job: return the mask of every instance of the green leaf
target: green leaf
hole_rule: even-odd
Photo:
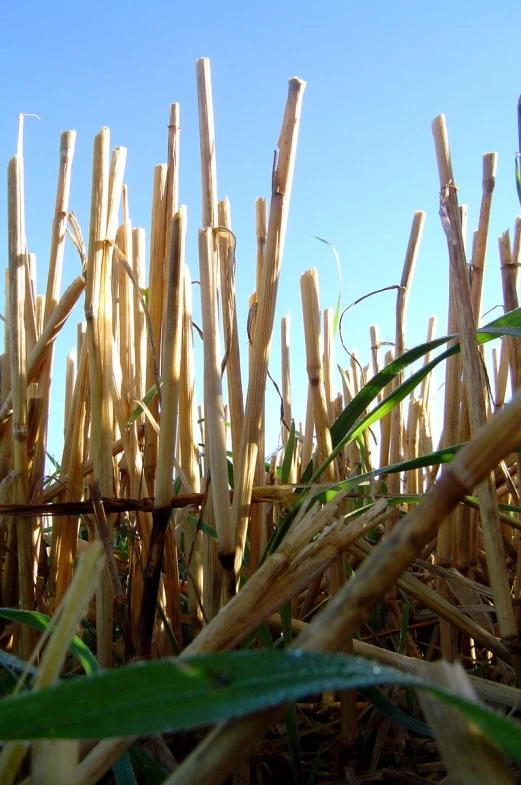
[[[520,156],[518,153],[515,157],[515,173],[516,187],[518,198],[521,205],[521,177]]]
[[[372,479],[382,475],[397,473],[433,466],[450,462],[458,451],[464,445],[460,444],[441,449],[416,458],[389,465],[366,473],[354,476],[330,486],[325,490],[318,491],[314,497],[315,501],[323,504],[332,499],[340,491],[354,488],[367,483]],[[401,496],[387,498],[388,503],[398,505],[417,503],[421,500],[420,496]],[[303,500],[300,496],[290,511],[292,516]],[[519,508],[509,508],[520,512]],[[277,539],[277,547],[282,538]],[[363,512],[367,507],[358,511]],[[287,528],[285,523],[284,534]]]
[[[112,769],[116,783],[116,785],[137,785],[133,770],[128,753],[126,753],[113,765]]]
[[[302,784],[302,767],[300,743],[296,706],[296,703],[291,703],[286,710],[286,729],[287,743],[293,767],[295,781]]]
[[[318,775],[320,769],[321,757],[320,755],[317,755],[313,761],[311,768],[307,785],[315,785]]]
[[[227,458],[227,462],[228,480],[229,486],[233,491],[234,487],[234,470],[233,463],[228,459]]]
[[[0,650],[0,697],[12,692],[17,685],[22,675],[26,669],[26,663],[10,653]],[[32,679],[36,673],[36,667],[30,667],[27,671],[27,675]]]
[[[521,762],[521,725],[501,715],[482,705],[467,701],[459,696],[448,691],[430,686],[423,688],[453,708],[459,710],[466,718],[474,723],[490,741],[495,742],[502,751],[517,762]]]
[[[143,399],[143,401],[147,407],[148,407],[157,394],[158,390],[157,385],[154,383],[146,393]],[[142,406],[138,405],[132,413],[129,418],[127,422],[127,426],[132,425],[135,420],[142,414],[144,410]],[[162,379],[160,376],[159,383],[162,388]]]
[[[161,785],[167,777],[167,773],[150,755],[147,750],[142,748],[136,741],[129,749],[128,753],[132,761],[148,785]]]
[[[0,608],[0,617],[23,624],[39,631],[45,631],[53,619],[41,613],[34,611],[30,611],[8,608]],[[99,664],[90,650],[82,640],[76,636],[71,640],[70,649],[72,653],[82,666],[87,674],[92,674],[99,670]]]
[[[420,345],[406,352],[377,373],[374,377],[367,382],[342,412],[331,427],[331,435],[334,447],[343,440],[358,419],[377,396],[396,376],[427,353],[436,349],[455,337],[455,335],[442,337]]]
[[[429,726],[424,723],[417,720],[392,703],[392,701],[375,688],[366,688],[361,691],[364,696],[389,719],[393,722],[413,732],[429,737],[433,736]]]
[[[292,419],[286,448],[283,459],[280,476],[280,483],[284,485],[288,483],[294,455],[295,433],[295,423]]]
[[[199,530],[212,539],[217,541],[217,534],[215,529],[203,521],[199,525],[199,519],[195,516],[187,514],[186,518],[196,530],[199,526]]]
[[[136,663],[113,670],[61,682],[36,692],[28,692],[2,699],[0,717],[0,738],[4,740],[30,739],[92,739],[151,734],[204,726],[295,700],[327,690],[344,689],[365,689],[388,684],[402,684],[425,690],[460,711],[516,761],[521,762],[521,725],[482,706],[467,701],[440,686],[388,667],[360,658],[342,654],[319,654],[296,651],[288,652],[274,650],[255,652],[230,652],[180,660],[168,659]]]
[[[326,655],[278,651],[218,653],[185,660],[167,659],[137,663],[109,671],[101,671],[91,676],[61,682],[42,690],[2,699],[0,717],[0,739],[104,738],[122,736],[145,735],[208,725],[233,716],[241,716],[254,711],[328,689],[341,689],[372,686],[387,683],[418,683],[414,678],[364,660],[343,655]]]

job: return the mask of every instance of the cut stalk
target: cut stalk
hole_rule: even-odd
[[[9,163],[8,174],[8,233],[9,270],[10,370],[12,386],[13,411],[12,430],[15,483],[15,498],[18,503],[27,503],[29,499],[29,470],[27,446],[28,430],[26,345],[26,335],[24,318],[26,273],[25,268],[25,243],[23,213],[23,161],[17,154]],[[35,576],[34,572],[35,556],[33,538],[33,525],[31,521],[20,520],[16,523],[17,529],[18,573],[20,604],[23,609],[33,610],[35,602],[34,584]],[[23,626],[20,656],[27,660],[36,642],[36,632]]]
[[[148,336],[149,342],[149,350],[147,359],[146,382],[146,390],[159,383],[159,364],[161,345],[161,329],[164,277],[164,243],[165,231],[167,166],[162,164],[155,167],[154,172],[154,177],[150,255],[149,284],[149,307],[151,331]],[[145,477],[149,493],[154,494],[157,462],[158,435],[148,419],[145,425],[145,442],[144,457]],[[159,417],[159,404],[161,393],[158,388],[158,392],[149,405],[150,413],[157,423]],[[154,296],[150,297],[152,291]]]
[[[237,452],[239,447],[244,413],[243,393],[242,386],[235,287],[235,267],[236,263],[235,252],[236,241],[231,229],[230,203],[227,199],[218,203],[219,226],[218,235],[218,243],[220,270],[220,283],[225,354],[223,362],[226,362],[226,371],[230,416],[231,441],[233,455]]]
[[[454,183],[444,115],[433,120],[432,127],[436,146],[441,190],[440,211],[447,236],[450,262],[454,277],[453,294],[457,312],[458,329],[460,341],[471,433],[475,434],[486,422],[483,373],[480,356],[475,336],[466,262],[458,210],[458,204]],[[486,557],[501,635],[512,657],[518,680],[521,679],[521,645],[511,598],[493,476],[489,474],[483,480],[478,489]]]
[[[252,373],[249,379],[244,423],[237,461],[238,474],[235,478],[235,492],[232,510],[232,516],[236,547],[235,567],[237,575],[241,567],[246,539],[253,480],[258,451],[258,440],[265,396],[265,389],[278,286],[286,229],[300,118],[302,98],[305,83],[293,77],[289,83],[289,93],[279,143],[279,157],[273,173],[273,184],[265,259],[257,311],[257,333],[259,340],[255,342],[253,349]]]
[[[202,228],[218,227],[217,176],[214,119],[210,62],[208,58],[201,58],[196,61],[196,74],[198,106],[202,185]]]
[[[76,134],[75,130],[61,133],[60,142],[60,162],[51,240],[50,258],[45,301],[44,324],[48,323],[58,304],[66,236],[69,206],[69,199]],[[36,489],[39,494],[34,501],[39,501],[41,496],[41,479],[44,474],[47,443],[47,436],[50,402],[49,390],[51,381],[53,362],[53,346],[47,353],[38,376],[38,382],[42,400],[42,407],[40,421],[40,433],[33,462],[31,488]]]
[[[257,309],[265,257],[267,233],[266,216],[266,200],[257,198],[255,204],[257,251],[256,258],[256,289],[249,301],[248,331],[249,343],[248,352],[249,374],[253,373],[252,364],[254,355],[253,346],[256,340]],[[250,566],[249,573],[250,577],[256,570],[267,545],[268,537],[266,525],[266,505],[259,505],[250,511]],[[265,438],[266,412],[263,406],[258,436],[258,450],[253,481],[255,485],[262,485],[266,483],[265,454],[266,450]]]
[[[405,339],[405,316],[408,296],[421,240],[425,218],[425,213],[418,211],[414,215],[399,288],[397,293],[396,314],[395,357],[400,357],[405,351],[406,346]],[[400,403],[391,411],[390,464],[398,463],[402,460],[403,446],[403,427],[402,407]],[[401,477],[399,473],[389,475],[387,481],[389,493],[397,496],[401,491]],[[404,377],[403,373],[398,373],[393,382],[393,390],[403,382]],[[398,509],[396,509],[395,523],[398,516]]]
[[[182,329],[183,345],[181,356],[179,411],[179,462],[190,486],[191,492],[200,493],[200,472],[197,442],[195,434],[195,387],[192,318],[192,303],[191,276],[188,268],[185,264],[183,291],[184,300],[183,307],[183,325]],[[203,536],[201,532],[195,532],[190,522],[185,517],[183,526],[185,549],[185,567],[188,577],[188,611],[192,621],[192,628],[195,635],[200,629],[202,620],[203,574]]]
[[[163,381],[160,434],[152,531],[144,578],[143,598],[140,615],[137,653],[139,657],[149,656],[152,642],[152,635],[162,567],[166,533],[171,513],[170,501],[172,494],[174,459],[177,433],[182,335],[183,277],[186,236],[186,209],[182,208],[175,216],[172,229],[169,265],[167,309],[162,360],[163,370]],[[174,632],[180,641],[180,602],[178,582],[173,576],[169,586],[168,607]],[[177,567],[177,554],[175,559],[173,567]]]
[[[218,299],[216,270],[214,264],[214,246],[212,229],[208,228],[199,231],[199,250],[204,346],[204,381],[205,451],[208,456],[208,464],[210,472],[212,497],[219,551],[219,559],[223,573],[223,587],[226,602],[235,592],[234,553],[233,534],[231,524],[228,485],[225,424],[221,377],[221,355],[218,316]]]

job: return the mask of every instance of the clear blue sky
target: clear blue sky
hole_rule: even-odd
[[[292,310],[292,370],[296,418],[304,419],[306,379],[302,340],[299,276],[312,265],[319,269],[322,308],[335,304],[338,290],[336,271],[330,252],[309,235],[323,236],[338,249],[343,267],[343,307],[370,291],[399,281],[414,210],[426,210],[427,218],[411,296],[407,324],[407,345],[423,342],[429,314],[439,315],[438,335],[446,332],[447,253],[438,215],[438,180],[430,124],[437,113],[446,113],[459,200],[469,204],[469,248],[479,212],[483,152],[498,151],[499,165],[493,208],[483,311],[501,301],[496,237],[512,224],[519,209],[513,175],[513,155],[517,148],[516,104],[521,88],[518,2],[451,2],[350,2],[343,0],[250,3],[227,0],[216,2],[43,2],[3,3],[0,15],[0,91],[2,103],[0,151],[5,164],[15,151],[18,113],[37,113],[42,120],[27,119],[25,137],[28,245],[39,258],[39,292],[44,293],[58,160],[59,133],[69,128],[78,131],[70,201],[87,238],[93,137],[104,124],[112,130],[112,144],[128,147],[127,174],[132,222],[149,233],[153,166],[165,160],[169,103],[181,103],[180,201],[188,205],[190,268],[198,278],[195,238],[200,221],[199,148],[194,61],[203,55],[211,59],[215,113],[219,199],[229,195],[237,241],[237,280],[241,337],[244,351],[247,298],[253,288],[255,251],[254,199],[269,195],[273,150],[277,142],[289,77],[297,76],[307,81],[275,332],[272,372],[278,380],[279,318]],[[362,362],[369,360],[369,324],[379,322],[382,340],[394,340],[394,294],[387,293],[353,309],[344,321],[346,344],[357,348]],[[59,340],[53,385],[53,434],[60,433],[64,356],[74,341],[75,321]],[[7,258],[5,187],[0,195],[0,243]],[[68,249],[64,285],[81,269],[74,250]],[[348,359],[337,345],[337,361],[347,364]],[[59,438],[53,437],[50,449],[59,454]]]

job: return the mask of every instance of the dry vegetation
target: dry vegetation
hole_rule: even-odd
[[[504,407],[507,385],[519,387],[517,273],[520,261],[521,219],[516,219],[513,244],[505,231],[499,249],[506,316],[476,337],[496,165],[495,154],[484,155],[482,204],[469,264],[464,251],[465,211],[459,207],[443,116],[432,122],[440,179],[440,214],[450,261],[450,298],[448,339],[435,340],[430,320],[427,343],[406,353],[404,334],[405,310],[425,215],[415,213],[397,298],[395,350],[381,358],[377,325],[370,328],[372,367],[362,368],[355,358],[341,376],[343,390],[338,394],[333,346],[339,313],[320,307],[317,271],[309,270],[300,277],[309,393],[305,421],[295,428],[291,397],[289,319],[282,319],[282,449],[265,464],[265,435],[265,390],[304,86],[303,81],[291,79],[274,170],[271,201],[257,200],[257,285],[250,301],[247,355],[240,356],[235,298],[235,243],[228,202],[217,200],[212,98],[208,60],[197,62],[203,206],[199,253],[204,357],[204,390],[195,390],[191,275],[185,263],[186,208],[178,206],[179,106],[170,107],[167,163],[155,167],[149,260],[145,259],[144,229],[132,228],[124,179],[126,149],[111,150],[107,128],[95,138],[90,223],[86,244],[69,202],[75,132],[63,132],[46,296],[35,294],[34,263],[25,238],[22,143],[9,165],[9,270],[6,288],[5,350],[0,359],[0,539],[2,550],[1,606],[42,612],[58,621],[46,646],[32,626],[4,619],[1,648],[36,666],[34,690],[55,683],[61,671],[83,672],[76,659],[63,660],[76,625],[104,669],[120,666],[136,658],[188,657],[233,649],[245,643],[256,651],[278,644],[305,651],[353,653],[441,683],[472,700],[483,699],[505,712],[520,704],[521,648],[518,630],[521,570],[519,472],[521,397]],[[161,764],[168,784],[219,783],[232,774],[234,783],[443,782],[449,767],[453,781],[482,782],[519,782],[496,752],[431,697],[419,699],[439,747],[397,716],[381,715],[369,694],[352,690],[324,693],[281,714],[281,706],[219,725],[207,734],[153,736],[146,745],[147,757]],[[33,742],[31,783],[108,783],[112,766],[134,741],[129,738],[87,743],[64,741]],[[82,295],[86,322],[78,328],[77,363],[68,358],[65,412],[67,430],[59,470],[49,482],[45,476],[54,339]],[[442,443],[433,446],[430,378],[436,348],[446,349]],[[11,741],[0,752],[1,782],[30,781],[24,742]],[[82,274],[61,294],[61,269],[67,236],[77,246]],[[483,342],[504,335],[492,361],[493,393],[487,388]],[[401,686],[391,700],[418,721],[420,704]],[[438,658],[462,663],[460,670],[430,666]],[[409,366],[420,359],[424,365],[412,375]]]

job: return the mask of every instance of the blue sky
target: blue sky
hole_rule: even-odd
[[[399,282],[414,210],[426,210],[427,218],[410,298],[406,340],[409,347],[424,341],[429,314],[439,316],[438,334],[446,333],[447,251],[438,215],[438,179],[430,124],[441,111],[446,114],[459,199],[469,204],[469,244],[479,216],[483,152],[499,152],[497,187],[494,195],[483,311],[501,302],[497,235],[512,225],[519,210],[513,175],[513,155],[517,147],[516,105],[521,86],[517,2],[348,2],[344,0],[248,3],[223,0],[219,3],[115,2],[4,2],[0,15],[0,93],[2,97],[0,151],[5,164],[15,151],[18,113],[37,113],[42,120],[25,120],[27,227],[29,249],[38,256],[39,292],[44,292],[58,163],[59,133],[69,128],[78,131],[70,202],[87,238],[93,137],[104,124],[111,129],[112,144],[128,147],[127,178],[132,223],[149,231],[153,166],[165,160],[169,103],[181,103],[180,201],[188,206],[190,268],[197,278],[196,237],[201,212],[195,60],[203,55],[211,59],[215,117],[219,198],[230,197],[237,248],[237,288],[242,346],[244,352],[247,299],[254,286],[255,243],[254,204],[256,196],[270,197],[271,167],[291,75],[307,81],[274,337],[272,373],[278,379],[279,317],[292,310],[292,371],[296,418],[304,419],[306,379],[302,337],[299,276],[312,265],[319,269],[322,308],[335,304],[338,291],[336,269],[329,250],[309,236],[323,236],[337,248],[342,264],[344,307],[370,291]],[[344,340],[366,363],[369,358],[369,324],[379,323],[382,341],[394,339],[394,294],[386,293],[354,308],[344,320]],[[75,322],[82,318],[81,309],[59,340],[53,385],[52,451],[59,454],[64,357],[75,339]],[[0,194],[0,245],[7,260],[5,187]],[[81,269],[72,247],[65,258],[64,287]],[[338,343],[337,361],[349,362]]]

